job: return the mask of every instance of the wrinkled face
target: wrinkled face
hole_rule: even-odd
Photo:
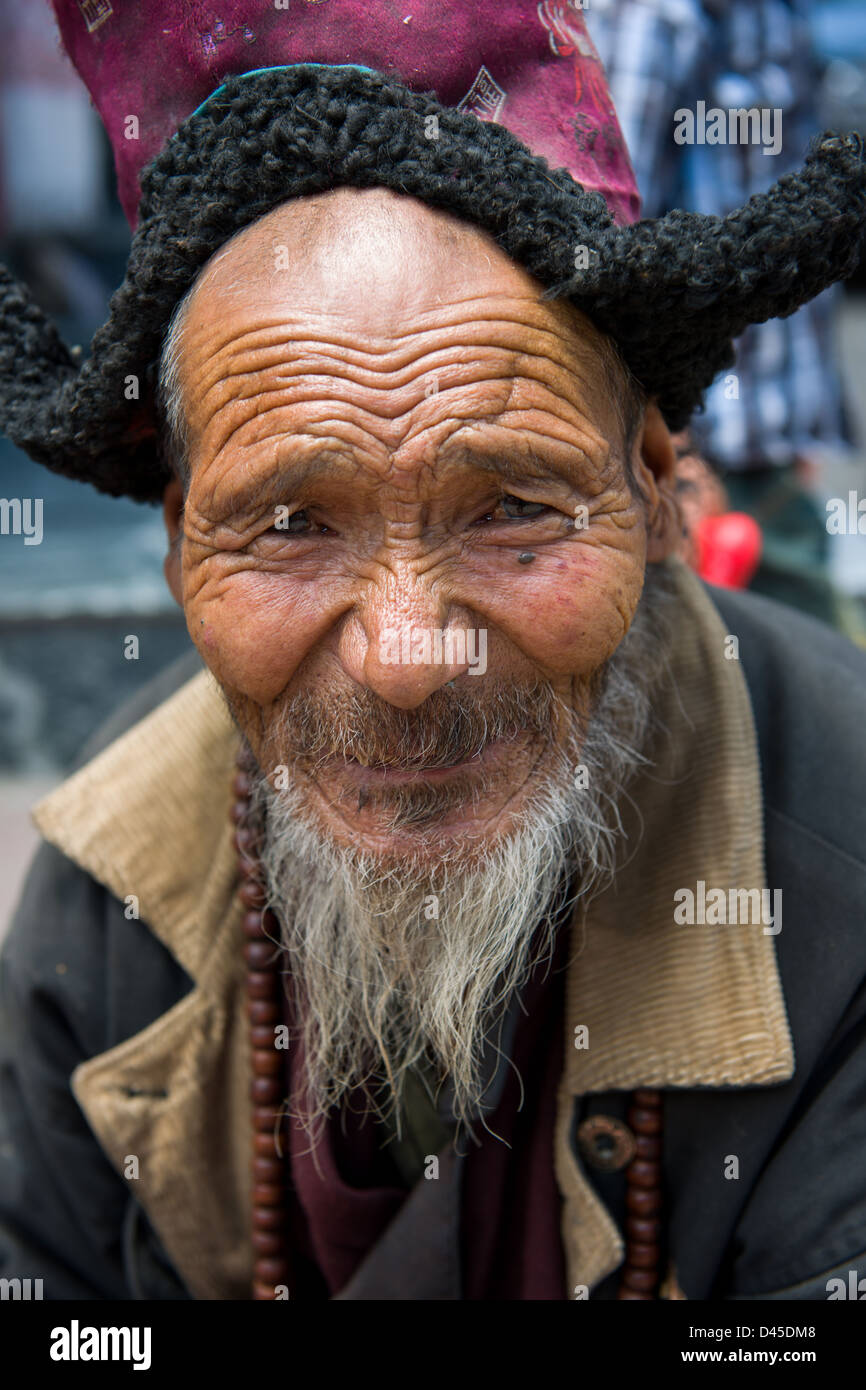
[[[166,569],[196,646],[222,686],[264,772],[286,768],[322,834],[382,854],[438,854],[445,842],[492,842],[516,823],[529,792],[550,767],[567,711],[589,716],[595,681],[633,621],[648,559],[660,559],[671,546],[673,447],[653,405],[632,447],[629,481],[620,421],[596,330],[570,306],[540,300],[541,287],[484,234],[414,200],[377,190],[344,190],[287,204],[250,227],[213,258],[198,281],[179,337],[179,376],[189,437],[188,494],[171,485],[165,511],[175,542]],[[540,691],[555,697],[543,720],[530,717]]]

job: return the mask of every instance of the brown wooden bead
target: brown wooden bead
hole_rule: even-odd
[[[238,871],[242,878],[251,881],[260,882],[260,874],[258,860],[253,856],[241,856],[239,853],[238,862]]]
[[[628,1123],[636,1134],[653,1135],[659,1134],[662,1129],[662,1116],[660,1111],[639,1107],[634,1107],[628,1111]]]
[[[254,1260],[254,1271],[256,1279],[262,1283],[270,1283],[274,1285],[287,1282],[289,1271],[288,1261],[283,1257],[263,1256]]]
[[[244,915],[241,924],[241,931],[247,941],[258,942],[267,940],[262,924],[262,914],[260,910],[252,910]]]
[[[285,1224],[285,1214],[282,1206],[269,1207],[261,1206],[254,1206],[252,1220],[254,1228],[260,1231],[271,1232],[282,1231]]]
[[[244,942],[243,951],[244,958],[252,970],[258,972],[267,970],[274,960],[276,949],[271,942],[262,940]]]
[[[637,1291],[621,1287],[617,1294],[617,1299],[627,1301],[654,1301],[652,1294]]]
[[[255,1132],[273,1134],[279,1113],[278,1107],[272,1104],[261,1104],[255,1106],[253,1112],[253,1121]]]
[[[254,1156],[252,1163],[252,1170],[255,1178],[262,1182],[276,1184],[282,1181],[284,1174],[284,1167],[283,1162],[273,1154],[266,1156]]]
[[[260,1255],[279,1255],[284,1249],[284,1233],[280,1231],[253,1231],[252,1236],[252,1243],[254,1251]]]
[[[280,1009],[275,999],[248,999],[247,1006],[247,1016],[251,1023],[255,1025],[274,1024],[280,1019]]]
[[[661,1193],[656,1189],[645,1190],[628,1186],[626,1194],[626,1205],[628,1210],[639,1216],[651,1216],[661,1209]]]
[[[662,1147],[660,1136],[640,1134],[635,1137],[636,1157],[643,1159],[656,1161],[660,1159]]]
[[[640,1107],[654,1108],[661,1107],[662,1103],[662,1099],[661,1092],[654,1088],[638,1088],[632,1094],[634,1104]]]
[[[284,1201],[285,1191],[283,1185],[272,1183],[253,1183],[253,1200],[254,1206],[268,1208],[280,1207]]]
[[[655,1287],[658,1281],[656,1270],[635,1269],[626,1266],[622,1276],[625,1287],[639,1292],[650,1293]]]
[[[658,1241],[661,1231],[661,1221],[657,1218],[643,1218],[628,1214],[625,1223],[625,1230],[627,1238],[639,1242],[652,1243]]]
[[[252,1069],[256,1077],[275,1077],[279,1075],[283,1066],[283,1060],[280,1054],[274,1050],[254,1049],[252,1053]]]
[[[253,1280],[253,1299],[256,1301],[276,1301],[276,1291],[273,1285],[264,1283],[258,1280]]]
[[[632,1268],[656,1270],[660,1252],[659,1246],[655,1244],[629,1242],[626,1249],[626,1261],[628,1266]]]
[[[237,800],[232,804],[230,811],[231,820],[236,824],[243,825],[246,821],[249,815],[249,802],[245,799]]]
[[[266,901],[264,886],[252,880],[246,880],[239,889],[238,895],[242,903],[248,908],[261,910],[264,906]]]
[[[273,1026],[265,1024],[263,1025],[252,1025],[250,1029],[250,1037],[251,1043],[254,1048],[265,1050],[275,1050],[276,1036]],[[285,1056],[285,1049],[280,1049],[281,1054]]]
[[[267,914],[262,908],[250,908],[244,915],[242,922],[242,929],[245,935],[250,939],[256,938],[267,941],[269,940],[265,930],[265,923]],[[275,948],[277,943],[272,941],[271,945]]]
[[[248,772],[242,769],[237,769],[234,775],[232,785],[234,792],[239,799],[248,799],[252,790],[252,780]]]
[[[254,1132],[253,1137],[253,1150],[254,1154],[262,1157],[278,1156],[273,1135],[273,1126],[272,1124],[268,1132]]]
[[[254,831],[250,828],[241,826],[236,829],[233,837],[234,845],[240,856],[251,860],[256,859],[256,839]]]
[[[661,1177],[660,1165],[656,1162],[640,1159],[635,1159],[628,1168],[627,1173],[628,1182],[640,1188],[651,1188],[659,1185]]]
[[[250,1092],[253,1102],[257,1105],[273,1104],[280,1099],[283,1088],[281,1081],[275,1077],[257,1075],[253,1078],[250,1088]]]
[[[279,921],[272,909],[266,908],[263,913],[263,926],[269,938],[276,941],[279,939],[280,927]]]
[[[250,997],[257,999],[275,999],[277,995],[278,984],[272,972],[250,971],[247,975],[247,992]]]

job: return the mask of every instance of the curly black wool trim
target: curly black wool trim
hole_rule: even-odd
[[[732,341],[749,324],[788,314],[856,267],[866,222],[866,163],[863,136],[827,134],[813,142],[803,167],[722,219],[678,210],[622,228],[615,225],[600,194],[584,189],[565,169],[553,170],[505,128],[441,106],[434,94],[416,94],[390,76],[356,69],[303,66],[229,78],[223,89],[185,121],[143,173],[140,216],[123,281],[82,365],[26,291],[0,266],[0,429],[40,464],[111,494],[156,502],[171,474],[158,445],[153,400],[156,368],[170,315],[208,259],[235,234],[286,200],[340,186],[383,186],[442,208],[487,230],[506,253],[546,285],[546,297],[567,297],[616,342],[624,359],[674,431],[685,426],[715,376],[734,361]],[[140,382],[141,401],[129,401],[124,387],[131,376]],[[427,138],[424,119],[438,116],[438,138]]]

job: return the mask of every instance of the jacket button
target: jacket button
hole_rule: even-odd
[[[577,1131],[577,1140],[581,1153],[588,1164],[594,1168],[606,1172],[617,1171],[627,1166],[635,1156],[636,1148],[635,1136],[627,1125],[615,1118],[604,1115],[593,1115],[580,1124]]]

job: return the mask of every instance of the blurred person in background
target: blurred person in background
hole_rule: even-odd
[[[818,107],[821,67],[815,52],[806,0],[591,0],[586,24],[606,69],[611,94],[629,149],[646,217],[656,217],[675,206],[709,214],[727,214],[800,163],[809,140],[820,127]],[[750,326],[736,342],[737,364],[713,383],[681,444],[688,463],[680,472],[679,489],[693,529],[685,551],[694,562],[694,528],[702,517],[727,508],[753,516],[762,530],[761,560],[750,586],[837,626],[856,639],[866,640],[866,622],[860,608],[835,590],[827,575],[829,541],[825,517],[808,492],[821,471],[823,450],[848,451],[853,443],[833,341],[833,318],[842,291],[835,285],[789,316]],[[709,108],[755,108],[782,111],[779,152],[768,155],[761,143],[676,143],[676,113],[701,101]],[[718,478],[703,477],[708,463]],[[727,501],[719,492],[718,474],[722,479]]]

